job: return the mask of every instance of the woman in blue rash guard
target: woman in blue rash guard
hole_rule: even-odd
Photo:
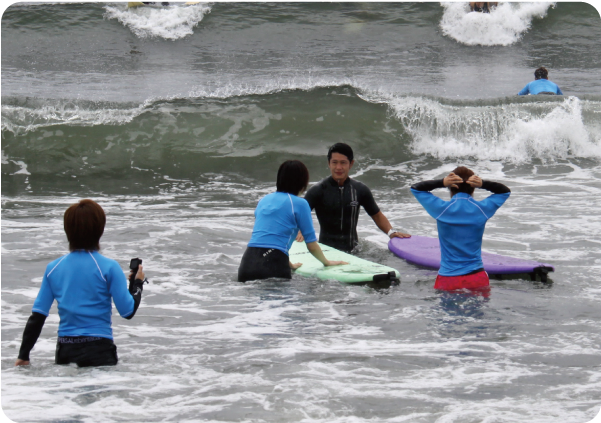
[[[459,166],[443,179],[420,182],[411,186],[411,192],[432,218],[436,219],[441,253],[441,264],[434,288],[442,290],[473,289],[489,287],[489,278],[483,267],[481,252],[482,239],[486,223],[510,196],[510,189],[501,183],[483,180],[467,167]],[[451,195],[451,201],[446,201],[432,194],[433,189],[447,187]],[[480,201],[473,199],[474,188],[481,188],[489,191],[493,194]]]
[[[118,361],[116,347],[113,341],[111,325],[112,298],[120,315],[127,319],[131,319],[139,306],[145,277],[141,265],[129,289],[124,273],[116,261],[102,256],[99,252],[99,241],[104,231],[106,216],[100,205],[90,199],[84,199],[68,208],[64,215],[64,227],[69,243],[70,253],[50,263],[46,268],[40,290],[32,308],[32,313],[25,328],[16,366],[30,364],[29,354],[39,336],[52,304],[56,299],[60,319],[55,360],[56,364],[76,363],[78,367],[116,365]]]
[[[242,258],[238,273],[238,282],[244,282],[251,280],[274,278],[280,278],[291,279],[291,269],[298,269],[302,264],[289,262],[288,252],[299,230],[304,237],[309,252],[325,266],[348,264],[341,261],[331,261],[326,258],[318,244],[313,226],[310,207],[305,199],[297,196],[307,189],[309,181],[309,174],[305,165],[297,160],[288,160],[279,167],[276,186],[277,191],[266,196],[260,200],[255,211],[256,220],[250,242]]]

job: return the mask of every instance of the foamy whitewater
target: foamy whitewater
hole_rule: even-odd
[[[211,10],[210,6],[201,3],[190,5],[175,4],[163,7],[142,7],[128,8],[124,2],[113,6],[105,6],[106,12],[105,17],[109,19],[116,19],[130,29],[138,38],[157,37],[171,40],[175,40],[183,38],[194,33],[194,29],[208,12],[209,14]]]
[[[533,19],[542,19],[546,16],[548,7],[554,7],[555,3],[546,2],[528,3],[507,3],[501,3],[496,7],[492,7],[490,13],[480,13],[476,12],[468,13],[470,7],[464,3],[444,3],[445,12],[440,24],[444,34],[462,43],[469,45],[481,45],[486,46],[501,45],[506,46],[514,43],[521,39],[525,32],[531,28]]]
[[[1,406],[8,419],[17,422],[258,422],[577,423],[593,421],[601,409],[601,311],[601,83],[599,79],[601,23],[597,10],[584,3],[502,3],[489,14],[469,12],[468,3],[206,3],[130,8],[124,3],[17,4],[8,7],[2,18],[2,225]],[[501,182],[513,190],[508,201],[487,224],[482,248],[488,252],[551,263],[556,269],[546,284],[523,275],[492,277],[490,297],[434,291],[435,270],[422,269],[397,258],[387,249],[387,239],[364,212],[360,215],[358,256],[399,270],[402,284],[381,290],[294,275],[291,281],[272,280],[237,283],[237,269],[251,234],[258,200],[274,190],[278,164],[294,157],[307,164],[312,184],[329,175],[326,158],[327,147],[339,141],[351,144],[357,157],[350,176],[369,186],[381,210],[396,227],[414,235],[437,236],[436,225],[412,196],[408,187],[419,181],[442,177],[458,165],[468,166],[485,179]],[[96,199],[108,215],[100,253],[118,261],[125,271],[131,257],[142,257],[150,284],[145,287],[141,306],[131,322],[113,314],[113,329],[120,361],[116,367],[84,368],[54,365],[58,317],[55,303],[31,356],[31,367],[15,367],[21,336],[48,262],[69,252],[61,220],[67,207],[82,198]],[[565,96],[516,96],[542,65]]]

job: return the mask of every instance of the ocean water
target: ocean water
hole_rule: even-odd
[[[542,422],[591,422],[601,408],[601,213],[601,20],[596,8],[585,3],[502,3],[490,14],[469,13],[467,3],[205,3],[128,9],[125,3],[15,3],[2,15],[1,408],[15,422],[177,421],[182,422]],[[466,165],[483,177],[511,187],[512,196],[488,223],[483,245],[486,251],[552,263],[556,268],[547,285],[523,275],[492,279],[490,297],[434,291],[436,272],[411,265],[389,253],[386,238],[363,212],[360,218],[358,256],[396,268],[401,274],[401,285],[379,290],[296,276],[291,279],[236,283],[237,268],[251,233],[257,200],[274,190],[279,163],[295,157],[308,165],[312,183],[327,176],[327,146],[340,141],[352,144],[357,159],[350,176],[367,184],[388,220],[411,234],[437,236],[436,225],[408,191],[414,182],[441,177],[458,165]],[[130,321],[113,316],[113,329],[120,359],[116,368],[83,368],[53,365],[58,317],[54,306],[26,368],[14,368],[23,330],[48,262],[68,252],[61,219],[66,208],[83,197],[97,200],[108,214],[101,252],[126,267],[131,257],[142,257],[149,280],[137,316]],[[516,97],[538,66],[544,66],[566,96]]]

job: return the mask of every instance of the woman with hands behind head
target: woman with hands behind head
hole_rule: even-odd
[[[118,359],[111,328],[112,298],[121,317],[128,319],[133,317],[140,303],[145,276],[141,265],[128,289],[126,277],[117,262],[102,255],[98,252],[100,248],[99,241],[104,231],[106,217],[102,208],[94,201],[86,199],[69,207],[64,215],[64,227],[69,243],[70,253],[52,262],[47,266],[38,295],[25,328],[16,366],[31,364],[29,354],[39,336],[52,304],[56,298],[60,320],[55,360],[56,364],[76,363],[80,367],[90,366],[117,365]]]
[[[462,166],[456,168],[443,179],[420,182],[411,186],[411,192],[427,211],[437,222],[441,254],[441,263],[434,289],[451,290],[466,288],[480,288],[489,286],[489,278],[483,267],[481,252],[482,239],[486,223],[504,203],[510,195],[510,189],[502,184],[483,180],[468,168]],[[429,191],[446,187],[450,190],[451,200],[446,202]],[[475,188],[487,189],[493,194],[479,202],[472,197]]]
[[[241,261],[238,273],[238,282],[245,282],[249,280],[264,279],[275,277],[291,279],[291,271],[300,267],[302,263],[290,263],[288,255],[289,249],[299,230],[304,237],[309,252],[325,266],[348,264],[342,261],[331,261],[326,258],[318,244],[311,216],[311,211],[306,200],[297,196],[305,191],[309,182],[309,174],[305,165],[296,159],[283,162],[278,171],[276,187],[277,191],[266,196],[260,200],[255,211],[255,222],[251,239]]]

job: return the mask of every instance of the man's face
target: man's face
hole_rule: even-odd
[[[340,181],[344,182],[348,177],[349,172],[351,168],[354,163],[354,159],[351,163],[346,156],[342,154],[334,152],[331,156],[329,163],[329,167],[332,176],[336,181]]]

